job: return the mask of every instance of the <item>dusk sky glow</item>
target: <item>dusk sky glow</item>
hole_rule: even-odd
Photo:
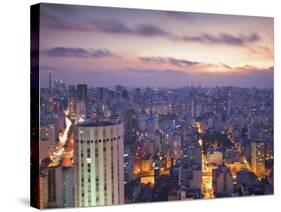
[[[148,10],[112,8],[106,7],[80,6],[48,4],[41,4],[40,31],[40,57],[41,87],[47,86],[48,80],[48,71],[52,71],[54,79],[60,79],[69,84],[86,83],[93,87],[102,86],[112,86],[119,84],[130,87],[143,87],[147,86],[160,87],[178,87],[187,85],[220,86],[228,85],[246,87],[273,87],[273,71],[274,67],[273,54],[274,49],[273,38],[273,18],[208,14],[181,12],[175,12]]]

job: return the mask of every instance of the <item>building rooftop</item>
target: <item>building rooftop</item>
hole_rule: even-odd
[[[92,120],[87,120],[78,124],[77,126],[84,127],[92,127],[107,126],[116,125],[121,123],[122,122],[118,119],[90,119]]]

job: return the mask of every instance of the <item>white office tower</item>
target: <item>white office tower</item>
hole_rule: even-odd
[[[123,124],[116,120],[95,120],[95,121],[79,123],[76,130],[75,155],[75,206],[78,207],[102,205],[123,204],[124,202],[124,177],[123,154]]]

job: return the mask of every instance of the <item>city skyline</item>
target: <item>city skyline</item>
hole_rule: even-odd
[[[270,195],[274,194],[274,143],[273,36],[273,18],[163,11],[135,9],[49,4],[32,5],[31,45],[31,205],[37,208],[58,208],[81,207],[126,204],[148,202],[207,199],[227,197]]]
[[[40,121],[40,207],[79,207],[144,202],[181,200],[271,194],[273,193],[273,90],[230,87],[205,88],[199,87],[186,87],[178,89],[129,89],[118,84],[112,90],[104,87],[98,88],[90,88],[85,84],[76,84],[67,87],[62,81],[58,81],[53,85],[50,79],[50,87],[41,89]]]
[[[163,85],[158,86],[157,84],[153,83],[152,83],[148,85],[144,84],[140,85],[126,85],[126,83],[122,84],[121,85],[118,81],[117,83],[108,85],[102,84],[96,83],[98,84],[87,83],[87,79],[82,81],[78,83],[81,84],[89,86],[89,88],[104,88],[113,89],[117,86],[121,86],[126,88],[129,89],[137,89],[135,88],[144,89],[148,88],[155,89],[179,89],[189,87],[198,88],[198,87],[207,89],[218,88],[229,87],[245,89],[273,89],[273,87],[267,87],[252,85],[254,86],[244,85],[246,86],[240,85],[230,85],[232,84],[219,85],[215,84],[207,85],[202,84],[200,80],[197,84],[196,82],[192,82],[184,84],[184,83],[188,81],[184,81],[182,85],[177,85],[175,86],[171,85],[167,86]],[[57,81],[60,85],[61,83],[67,86],[74,86],[78,84],[75,82],[65,83],[67,82],[62,79],[52,79],[52,84],[56,83]],[[44,82],[40,88],[48,88],[49,84],[49,82]],[[52,73],[50,70],[47,74]],[[273,82],[272,85],[273,86]]]
[[[47,83],[47,72],[51,70],[57,79],[63,79],[67,84],[82,83],[99,86],[109,86],[115,84],[119,84],[129,87],[151,86],[166,87],[180,87],[189,84],[207,86],[231,86],[269,88],[273,88],[273,19],[269,17],[259,17],[163,11],[98,7],[91,7],[67,5],[41,4],[41,14],[40,64],[41,80],[44,87]]]

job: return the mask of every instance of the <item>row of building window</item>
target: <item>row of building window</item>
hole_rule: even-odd
[[[90,158],[91,157],[90,153],[90,149],[87,149],[87,157]],[[95,156],[97,159],[98,155],[98,150],[99,149],[95,148]],[[83,158],[84,157],[83,150],[81,150],[81,158]],[[103,152],[106,152],[106,147],[103,147]],[[111,152],[113,150],[113,146],[111,146]]]
[[[110,138],[105,139],[101,140],[103,139],[95,140],[96,141],[90,140],[80,140],[80,142],[81,144],[85,143],[89,144],[92,143],[96,143],[100,142],[98,143],[104,142],[115,141],[117,138],[117,140],[124,137],[123,136],[122,134],[120,137],[119,135],[116,139],[116,137],[109,139]],[[79,142],[79,140],[76,140],[76,142]]]

